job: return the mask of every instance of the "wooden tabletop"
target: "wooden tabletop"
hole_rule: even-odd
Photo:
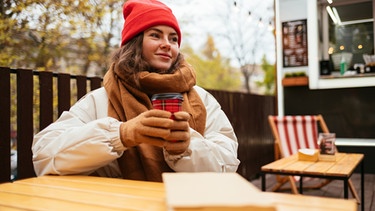
[[[88,210],[92,211],[111,210],[126,210],[137,211],[141,210],[154,211],[163,211],[172,210],[167,208],[166,191],[163,183],[148,182],[108,178],[83,176],[44,176],[42,177],[32,178],[16,181],[12,183],[6,183],[0,184],[0,211],[30,210],[52,210],[56,211],[63,210]],[[355,211],[357,206],[355,200],[349,200],[297,195],[278,193],[267,193],[252,189],[251,193],[248,197],[255,201],[261,200],[275,208],[271,210],[283,211],[302,210],[307,206],[309,211],[313,210],[320,211],[342,210]],[[247,210],[240,206],[238,207],[227,207],[219,210]],[[183,210],[205,210],[203,207],[192,209],[182,209]],[[269,209],[254,209],[264,211]],[[174,209],[176,211],[181,209]]]
[[[0,210],[4,211],[9,210],[55,210],[53,211],[80,210],[100,211],[109,210],[147,210],[166,211],[165,196],[165,192],[163,183],[146,182],[98,177],[76,176],[44,176],[46,177],[31,178],[17,181],[13,183],[0,184]]]
[[[336,161],[300,161],[297,154],[292,156],[280,159],[268,164],[261,167],[261,172],[272,173],[281,173],[294,174],[309,175],[322,176],[341,177],[346,178],[350,177],[357,166],[363,160],[364,156],[363,154],[349,153],[336,153]]]

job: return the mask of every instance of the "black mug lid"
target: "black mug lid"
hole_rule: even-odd
[[[164,99],[178,99],[183,100],[183,97],[181,93],[157,93],[159,94],[154,94],[151,98],[151,100]]]

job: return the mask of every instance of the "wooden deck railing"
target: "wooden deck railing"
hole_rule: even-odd
[[[2,131],[0,134],[0,183],[10,181],[11,169],[10,158],[11,148],[10,139],[16,138],[18,155],[17,164],[17,179],[21,179],[35,176],[32,161],[32,156],[31,147],[34,134],[44,128],[57,119],[63,111],[68,110],[72,104],[89,91],[101,87],[102,78],[81,76],[59,73],[43,72],[21,69],[12,69],[4,67],[0,67],[0,127]],[[273,143],[272,136],[267,121],[267,115],[274,114],[275,108],[275,97],[252,95],[248,94],[213,90],[207,90],[218,100],[231,122],[236,132],[239,142],[239,148],[238,155],[241,162],[238,172],[248,179],[253,179],[259,173],[261,165],[273,160]]]
[[[0,127],[2,130],[0,138],[0,163],[1,169],[0,178],[0,182],[10,181],[11,170],[10,157],[11,148],[10,139],[16,138],[17,146],[17,179],[20,179],[35,176],[32,161],[32,155],[31,148],[33,136],[35,132],[35,127],[39,131],[47,126],[51,123],[64,111],[69,109],[72,101],[76,100],[81,97],[87,92],[88,88],[95,89],[101,86],[101,77],[95,77],[75,76],[67,74],[47,72],[39,72],[30,70],[20,69],[0,68]],[[72,83],[76,88],[76,99],[72,99]],[[12,117],[16,115],[16,126],[14,127],[11,122]],[[36,118],[39,121],[34,121],[36,109],[40,115]],[[54,94],[57,95],[57,106],[54,100]],[[11,112],[16,109],[16,114]],[[35,108],[39,104],[39,108]],[[16,137],[12,137],[14,133]]]

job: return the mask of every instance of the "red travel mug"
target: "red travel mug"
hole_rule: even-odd
[[[172,114],[175,112],[181,111],[181,105],[183,101],[183,97],[182,94],[178,93],[161,93],[159,94],[154,94],[151,98],[152,104],[154,109],[156,109],[170,111]],[[172,117],[171,117],[173,120],[173,114]]]

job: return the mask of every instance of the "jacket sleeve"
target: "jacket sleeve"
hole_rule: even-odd
[[[203,136],[191,128],[191,140],[189,148],[182,156],[169,155],[164,149],[165,160],[171,168],[178,172],[201,172],[205,171],[218,172],[235,172],[237,169],[240,162],[237,158],[237,154],[238,144],[236,136],[230,122],[217,101],[210,93],[199,87],[195,87],[206,107],[207,112],[206,129]]]
[[[104,89],[100,89],[88,94],[74,105],[73,105],[69,111],[63,112],[59,119],[35,135],[32,148],[34,169],[37,175],[56,174],[60,175],[75,174],[89,174],[101,167],[108,165],[122,155],[125,149],[119,138],[119,128],[120,122],[114,118],[106,117],[99,118],[106,115],[98,113],[103,111],[107,111],[107,105],[105,96],[94,97],[100,95],[106,94]]]

